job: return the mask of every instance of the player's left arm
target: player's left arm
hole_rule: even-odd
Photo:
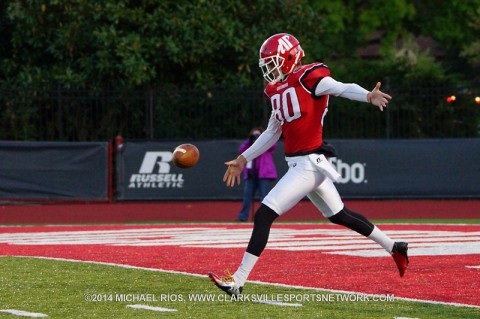
[[[337,81],[328,75],[322,79],[315,88],[315,96],[328,95],[339,96],[353,100],[370,103],[378,107],[382,112],[392,97],[380,90],[381,83],[379,81],[371,92],[354,83],[345,83]]]

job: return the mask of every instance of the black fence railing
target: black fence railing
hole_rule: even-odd
[[[185,139],[244,138],[252,126],[266,126],[270,113],[270,106],[263,98],[263,88],[238,88],[227,90],[206,90],[174,88],[112,91],[74,90],[57,87],[53,89],[22,89],[0,88],[0,140],[96,141],[112,139],[119,134],[128,139]],[[449,87],[409,87],[392,85],[385,89],[394,96],[387,111],[381,112],[368,104],[332,97],[325,123],[325,138],[435,138],[458,137],[480,137],[480,105],[475,102],[475,94],[470,91],[461,92]],[[446,96],[457,95],[454,103],[446,103]]]

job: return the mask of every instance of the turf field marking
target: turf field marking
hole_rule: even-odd
[[[1,257],[30,258],[61,261],[71,262],[95,264],[99,265],[119,267],[121,268],[145,270],[150,271],[184,275],[202,278],[208,278],[208,276],[204,275],[179,271],[159,269],[160,268],[150,268],[121,264],[92,261],[88,261],[54,257],[34,256],[0,256]],[[329,292],[345,294],[355,294],[360,292],[341,290],[329,289],[291,285],[258,281],[253,280],[248,282],[250,283],[262,285],[267,285],[285,288],[292,288],[306,290],[311,290],[323,292]],[[439,305],[443,305],[459,307],[475,308],[480,309],[480,306],[475,305],[450,302],[446,302],[430,300],[402,297],[395,297],[395,300],[402,300],[422,303]],[[362,295],[369,296],[378,296],[380,295],[362,293]]]
[[[476,265],[478,266],[465,266],[466,268],[479,269],[480,269],[480,265]]]
[[[251,237],[251,228],[239,228],[235,229],[218,227],[163,227],[161,228],[134,228],[110,230],[79,230],[44,232],[26,232],[0,233],[0,243],[7,243],[11,245],[78,245],[85,244],[144,247],[155,246],[175,246],[201,248],[234,248],[245,247]],[[370,240],[353,233],[349,230],[317,228],[308,229],[274,228],[270,235],[268,249],[294,251],[323,251],[329,254],[357,256],[364,257],[383,257],[388,255],[384,250]],[[393,239],[401,239],[410,243],[410,256],[468,255],[480,253],[480,231],[467,232],[462,231],[406,230],[387,230],[386,233]]]
[[[40,313],[36,313],[19,310],[11,309],[0,309],[0,312],[8,313],[13,315],[25,317],[30,317],[37,318],[48,317],[48,315]]]
[[[139,309],[155,311],[162,312],[176,312],[177,310],[178,309],[174,309],[159,307],[148,306],[146,305],[137,304],[133,305],[127,305],[126,307],[128,308]]]

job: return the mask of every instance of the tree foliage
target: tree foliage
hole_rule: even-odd
[[[446,85],[461,81],[479,82],[480,50],[479,31],[480,0],[453,0],[438,6],[438,1],[382,0],[265,0],[261,1],[215,0],[182,1],[162,0],[3,0],[0,5],[0,89],[24,88],[22,96],[0,96],[3,113],[0,122],[7,135],[16,139],[29,138],[36,133],[31,120],[39,117],[37,101],[44,87],[59,92],[82,89],[89,97],[100,96],[107,90],[121,90],[121,96],[128,96],[131,91],[151,93],[159,90],[168,95],[169,88],[192,88],[216,93],[213,98],[206,94],[196,102],[195,107],[208,107],[224,116],[226,100],[217,97],[231,90],[257,88],[263,84],[258,66],[258,50],[266,37],[279,32],[286,32],[296,35],[306,53],[305,62],[324,61],[334,70],[334,74],[339,80],[356,82],[368,88],[380,79],[412,86],[417,84]],[[435,59],[431,52],[416,47],[412,40],[419,35],[433,38],[446,57],[442,60]],[[368,61],[360,59],[357,51],[371,43],[372,36],[380,34],[378,60]],[[107,119],[139,103],[133,102],[121,106],[116,102],[108,107]],[[68,127],[82,127],[81,119],[88,117],[84,113],[74,117],[64,112],[71,122]],[[61,105],[64,96],[56,96],[43,106],[46,115],[53,105]],[[168,112],[170,106],[159,103],[156,110]],[[137,108],[133,116],[140,119],[142,110]],[[82,136],[88,137],[88,129],[82,128]],[[415,107],[415,101],[408,101],[408,107]],[[399,39],[403,40],[402,47],[398,47]],[[399,53],[409,51],[408,57]],[[81,112],[80,103],[75,112]]]
[[[299,33],[303,30],[319,30],[321,18],[308,8],[307,1],[263,1],[258,3],[254,1],[204,1],[110,0],[97,2],[86,0],[48,0],[4,1],[4,18],[8,21],[7,36],[10,45],[1,59],[6,78],[17,74],[20,83],[58,82],[65,86],[139,86],[158,86],[166,83],[191,84],[198,86],[213,86],[234,80],[241,84],[247,84],[252,75],[252,68],[257,62],[257,51],[263,40],[272,33],[284,30],[286,25],[295,26],[285,31]]]
[[[242,86],[258,81],[257,58],[259,46],[269,35],[279,32],[294,33],[301,41],[307,54],[307,60],[311,60],[354,57],[358,49],[366,45],[375,31],[382,31],[381,46],[383,55],[388,56],[396,40],[410,33],[431,35],[446,49],[457,49],[470,57],[478,42],[478,11],[480,0],[453,0],[449,6],[438,6],[435,0],[411,2],[407,0],[381,1],[306,0],[292,1],[284,0],[246,1],[226,0],[222,1],[122,0],[92,1],[88,0],[5,0],[0,6],[2,36],[0,59],[3,78],[20,84],[59,83],[66,87],[118,87],[161,86],[169,83],[208,87],[234,82]],[[430,19],[419,19],[427,14]]]
[[[480,30],[480,0],[452,0],[440,6],[437,0],[426,0],[424,1],[415,1],[416,15],[417,19],[411,22],[408,26],[411,33],[431,36],[439,45],[445,53],[445,58],[444,65],[448,68],[448,72],[466,73],[471,77],[477,77],[477,82],[480,83],[480,78],[478,77],[480,62],[480,42],[479,38]],[[420,17],[429,17],[425,19],[420,19]]]

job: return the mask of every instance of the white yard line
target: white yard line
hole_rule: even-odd
[[[467,268],[476,269],[480,269],[480,265],[476,265],[478,266],[464,266]]]
[[[127,305],[126,307],[128,308],[139,309],[155,311],[160,312],[175,312],[178,310],[174,309],[160,307],[156,307],[144,305],[139,304],[135,304],[133,305]]]
[[[48,317],[48,315],[41,313],[37,313],[24,311],[20,310],[12,309],[0,309],[0,312],[7,313],[17,316],[25,317],[38,318]]]

